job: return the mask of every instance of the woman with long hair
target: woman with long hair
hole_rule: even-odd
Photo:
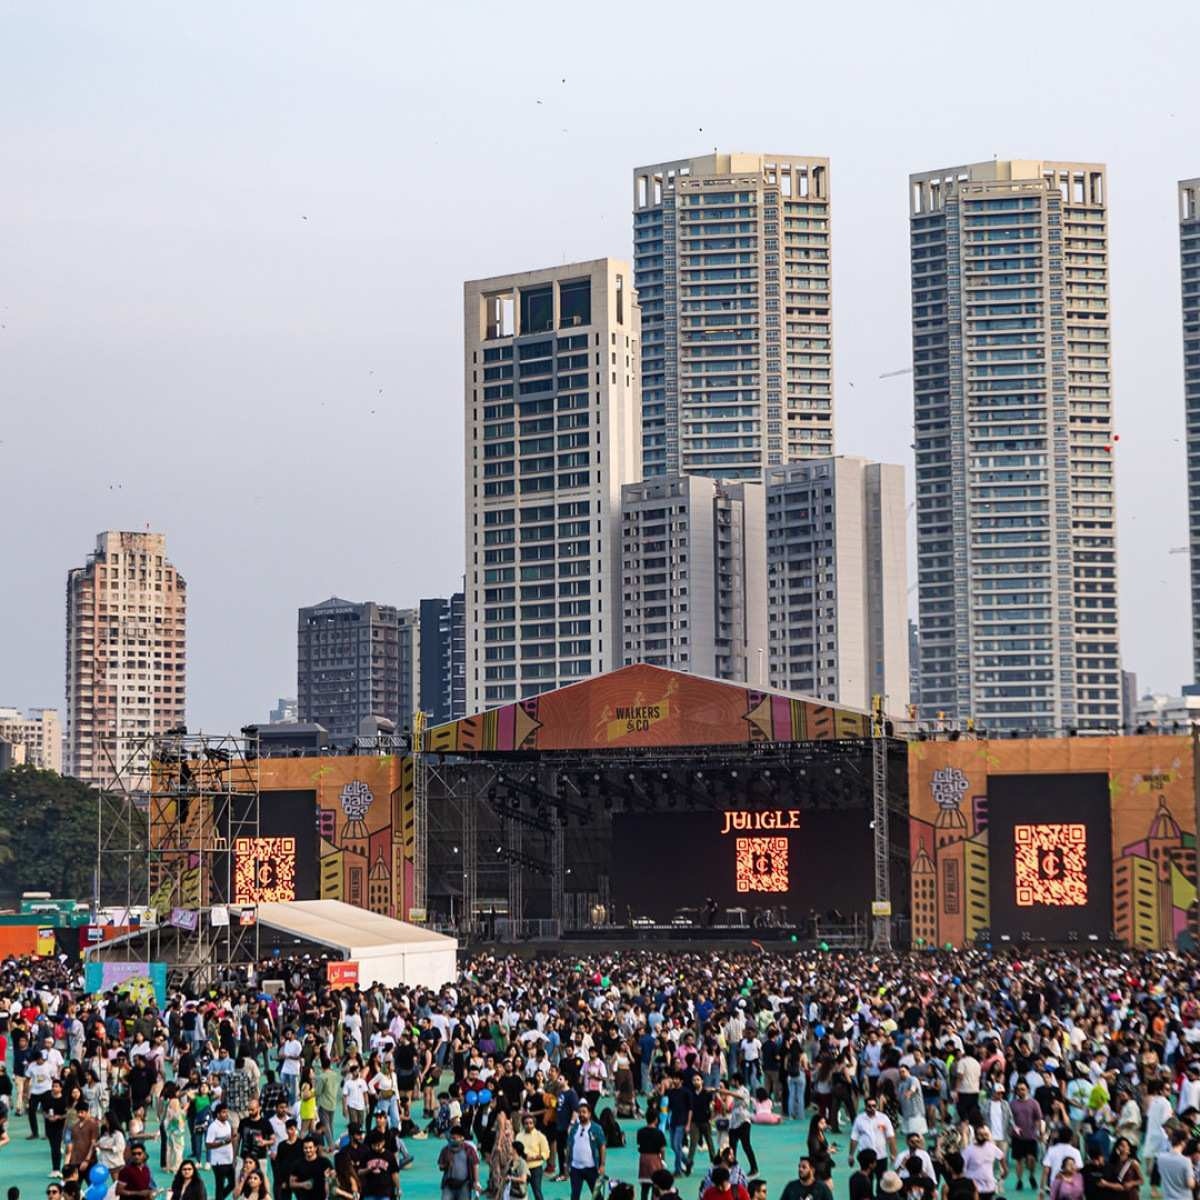
[[[206,1188],[195,1161],[190,1158],[181,1162],[175,1173],[170,1190],[170,1200],[207,1200]]]
[[[256,1167],[245,1172],[235,1194],[238,1200],[272,1200],[272,1192],[261,1169]]]
[[[811,1119],[807,1137],[807,1153],[817,1178],[826,1182],[831,1178],[833,1163],[833,1152],[835,1148],[828,1140],[828,1123],[823,1112],[816,1112]]]
[[[495,1108],[495,1119],[493,1143],[488,1159],[489,1170],[488,1191],[494,1197],[501,1196],[507,1180],[509,1169],[515,1156],[513,1127],[505,1105],[497,1104],[495,1095],[491,1101]]]
[[[165,1144],[165,1166],[167,1171],[179,1171],[184,1161],[184,1156],[187,1140],[187,1120],[178,1096],[172,1096],[168,1101],[162,1124],[162,1134]]]

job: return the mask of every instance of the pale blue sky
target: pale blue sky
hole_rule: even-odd
[[[1120,4],[685,4],[82,3],[0,2],[0,510],[6,517],[0,583],[0,704],[62,706],[64,579],[105,527],[161,529],[190,589],[189,723],[216,730],[265,717],[275,695],[294,692],[295,608],[332,594],[404,604],[456,589],[461,572],[461,287],[463,279],[631,250],[630,175],[634,165],[721,148],[823,154],[832,157],[837,450],[911,464],[910,378],[876,378],[909,362],[906,174],[998,156],[1098,160],[1109,164],[1116,369],[1123,654],[1143,685],[1175,690],[1190,674],[1187,583],[1186,524],[1175,180],[1200,174],[1199,6]]]

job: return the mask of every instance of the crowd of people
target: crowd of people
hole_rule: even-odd
[[[1200,1163],[1200,958],[1176,953],[1073,948],[996,954],[972,951],[892,955],[759,950],[684,953],[636,949],[581,958],[474,955],[441,988],[366,986],[330,991],[320,960],[277,961],[238,980],[171,996],[164,1007],[117,992],[87,996],[77,966],[58,960],[8,960],[0,966],[0,1180],[15,1137],[45,1141],[49,1199],[189,1200],[397,1200],[405,1170],[434,1171],[443,1200],[543,1200],[551,1184],[566,1184],[562,1197],[672,1200],[693,1185],[701,1200],[832,1200],[835,1168],[846,1167],[848,1200],[984,1200],[1023,1189],[1056,1200],[1193,1200]],[[783,1140],[795,1177],[763,1178],[755,1138]],[[436,1157],[410,1146],[435,1141]]]

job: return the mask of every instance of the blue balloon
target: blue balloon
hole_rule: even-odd
[[[85,1200],[106,1200],[108,1193],[108,1185],[103,1183],[91,1184],[85,1194]]]
[[[468,1106],[473,1106],[477,1104],[480,1098],[478,1093],[473,1090],[469,1090],[465,1096],[465,1101]]]
[[[111,1178],[109,1169],[104,1164],[96,1163],[90,1170],[87,1177],[89,1182],[94,1185],[101,1184],[107,1185]]]
[[[481,1104],[485,1104],[489,1103],[492,1097],[492,1093],[490,1089],[484,1088],[479,1091],[478,1096],[479,1101]]]
[[[826,1032],[825,1027],[821,1024],[817,1024],[814,1028],[814,1034],[819,1039],[823,1038]]]

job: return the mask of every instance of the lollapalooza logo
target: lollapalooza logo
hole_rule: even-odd
[[[360,821],[365,819],[373,801],[373,793],[365,781],[353,780],[344,786],[340,794],[340,804],[347,818],[351,821]]]

